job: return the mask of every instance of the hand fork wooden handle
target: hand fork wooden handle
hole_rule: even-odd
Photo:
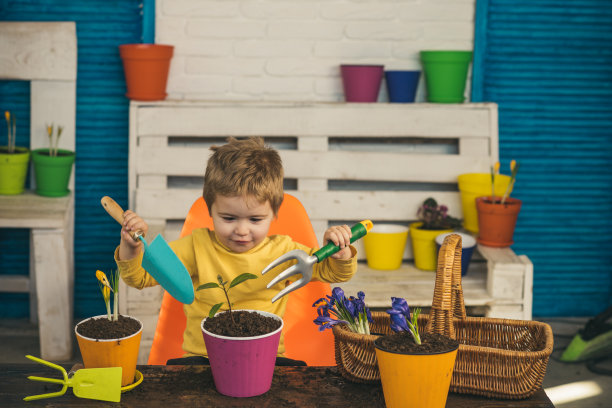
[[[285,262],[292,260],[297,260],[296,264],[288,268],[281,273],[268,284],[266,288],[270,288],[279,282],[297,274],[301,274],[303,276],[295,282],[285,288],[272,298],[272,302],[274,302],[283,296],[307,284],[312,279],[312,268],[314,264],[323,260],[339,251],[341,249],[332,242],[330,242],[310,256],[304,251],[299,249],[293,250],[283,255],[272,262],[262,271],[262,275]],[[365,220],[352,226],[350,242],[352,243],[357,240],[366,235],[368,231],[372,228],[373,224],[370,220]]]

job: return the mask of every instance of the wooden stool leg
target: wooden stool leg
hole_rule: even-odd
[[[72,333],[72,294],[70,286],[72,272],[70,268],[69,252],[66,247],[64,229],[46,229],[44,230],[32,230],[33,252],[31,256],[34,260],[34,268],[32,272],[35,276],[36,282],[36,291],[38,302],[38,313],[41,353],[43,359],[54,361],[71,359],[72,345],[71,339]]]

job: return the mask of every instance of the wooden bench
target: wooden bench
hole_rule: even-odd
[[[30,318],[39,324],[41,355],[43,359],[57,361],[72,359],[74,257],[73,253],[74,203],[74,194],[58,198],[50,198],[38,196],[27,190],[24,194],[15,196],[0,196],[0,228],[30,228],[30,267],[29,276],[4,274],[0,276],[0,292],[30,292]],[[45,124],[54,123],[65,127],[58,147],[75,151],[77,51],[75,22],[0,22],[0,79],[30,80],[30,149],[49,147]],[[69,186],[74,190],[74,171]]]
[[[154,236],[161,232],[169,241],[176,238],[191,204],[201,193],[203,176],[210,145],[223,143],[227,137],[262,136],[281,153],[285,169],[285,190],[299,198],[307,209],[318,237],[333,223],[351,223],[368,218],[376,222],[407,224],[415,219],[418,206],[429,196],[449,206],[451,215],[461,218],[461,206],[456,177],[461,173],[486,172],[498,158],[497,108],[496,104],[371,104],[272,102],[216,102],[164,101],[153,103],[132,102],[130,112],[129,205],[149,222]],[[486,316],[531,319],[532,264],[527,257],[517,255],[510,249],[479,248],[464,282],[465,304]],[[410,245],[406,247],[404,266],[395,271],[370,270],[363,261],[354,279],[341,285],[350,295],[364,289],[367,303],[373,307],[389,307],[391,295],[406,297],[411,306],[429,306],[433,297],[434,273],[417,270],[413,265]],[[121,309],[146,320],[144,326],[151,325],[143,335],[143,349],[151,339],[161,296],[159,288],[141,291],[128,289]],[[360,259],[364,260],[363,244],[357,241]]]

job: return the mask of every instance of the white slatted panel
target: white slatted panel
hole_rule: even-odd
[[[396,105],[392,104],[296,103],[246,102],[209,102],[165,101],[157,103],[131,103],[132,119],[130,181],[131,208],[166,232],[167,239],[172,239],[177,230],[167,229],[169,219],[182,221],[194,200],[201,195],[202,179],[211,144],[220,144],[227,137],[264,136],[269,144],[279,143],[286,179],[297,180],[295,190],[287,190],[303,201],[319,237],[330,223],[366,220],[405,223],[414,220],[418,206],[430,195],[448,206],[452,215],[461,217],[460,199],[456,187],[457,174],[473,172],[487,172],[491,163],[497,160],[497,110],[494,104],[441,105],[431,104]],[[169,185],[171,178],[189,180],[176,186]],[[409,247],[405,256],[411,257]]]

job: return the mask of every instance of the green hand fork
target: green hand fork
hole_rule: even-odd
[[[272,298],[272,302],[274,302],[283,296],[306,285],[312,279],[312,268],[314,264],[319,262],[334,254],[341,249],[331,242],[309,256],[305,251],[299,249],[293,250],[283,255],[272,262],[262,271],[262,275],[285,262],[292,260],[297,260],[296,264],[286,269],[270,282],[267,286],[268,289],[279,282],[297,274],[301,274],[303,276],[295,282],[285,288]],[[366,235],[368,231],[372,228],[373,224],[370,220],[365,220],[352,226],[350,242],[352,243],[357,240]]]
[[[29,380],[58,384],[63,386],[60,391],[51,393],[28,396],[23,399],[29,401],[61,396],[65,394],[68,387],[72,387],[74,395],[80,398],[84,398],[115,402],[120,402],[121,392],[121,386],[122,368],[118,367],[83,369],[78,369],[70,379],[67,373],[63,367],[30,355],[25,356],[31,360],[55,369],[62,373],[63,379],[58,379],[33,376],[28,376]]]

